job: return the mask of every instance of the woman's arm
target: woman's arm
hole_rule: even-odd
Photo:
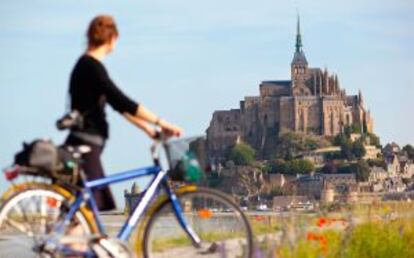
[[[139,128],[143,130],[150,138],[154,138],[156,135],[156,130],[147,122],[142,119],[132,115],[128,113],[123,113],[124,117],[130,122],[135,125]]]
[[[182,129],[176,126],[171,124],[164,120],[160,118],[141,104],[139,104],[136,111],[134,116],[126,112],[124,114],[127,120],[134,124],[148,134],[152,139],[156,134],[156,130],[149,124],[152,124],[160,127],[163,132],[169,136],[180,136],[182,133]]]
[[[139,118],[145,121],[155,125],[156,124],[159,122],[159,117],[145,107],[144,105],[140,104],[139,105],[136,110],[135,115],[135,117]]]

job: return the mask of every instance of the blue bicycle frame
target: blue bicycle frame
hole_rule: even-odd
[[[106,235],[103,224],[99,216],[98,209],[95,199],[93,198],[92,189],[104,187],[110,184],[128,180],[139,177],[151,175],[153,176],[152,181],[146,189],[140,201],[133,209],[117,236],[118,239],[126,241],[142,216],[159,189],[164,188],[173,208],[174,213],[180,225],[188,235],[192,241],[195,247],[199,247],[201,242],[200,238],[198,236],[187,223],[183,215],[182,207],[175,194],[169,186],[167,173],[158,165],[142,168],[123,172],[90,181],[84,181],[84,188],[78,192],[75,200],[71,205],[68,212],[65,216],[62,222],[57,225],[55,232],[63,235],[65,227],[80,208],[83,203],[87,203],[92,211],[100,234],[102,235]],[[160,162],[154,160],[156,165]]]

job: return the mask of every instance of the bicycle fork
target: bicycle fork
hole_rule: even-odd
[[[200,238],[189,225],[186,220],[184,216],[182,207],[176,195],[169,186],[167,181],[168,180],[164,179],[163,184],[165,188],[171,202],[173,210],[179,224],[186,233],[191,240],[194,247],[197,248],[201,248],[201,240]]]

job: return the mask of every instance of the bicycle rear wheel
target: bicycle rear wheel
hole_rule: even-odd
[[[35,247],[39,246],[66,212],[67,211],[70,198],[67,193],[57,191],[51,186],[46,186],[34,185],[12,195],[0,205],[0,250],[2,250],[0,257],[53,257],[39,251],[35,251]],[[75,215],[73,219],[66,229],[67,233],[71,227],[77,229],[71,234],[78,237],[91,234],[94,230],[89,218],[79,211]]]
[[[144,238],[143,242],[144,256],[148,258],[177,257],[189,257],[193,258],[200,257],[239,257],[248,258],[252,257],[253,249],[253,239],[250,225],[245,215],[240,209],[228,196],[221,192],[212,189],[199,187],[194,187],[193,190],[176,193],[183,209],[183,214],[188,224],[197,234],[201,238],[202,242],[201,248],[194,247],[189,237],[179,225],[173,211],[170,201],[166,200],[157,207],[148,222],[144,231]]]

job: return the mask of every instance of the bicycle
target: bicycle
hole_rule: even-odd
[[[163,139],[155,141],[151,148],[151,153],[154,164],[151,166],[123,172],[87,182],[82,175],[83,188],[67,190],[67,186],[54,185],[60,191],[53,190],[51,185],[42,185],[47,189],[42,196],[34,193],[42,188],[27,189],[15,195],[23,199],[23,193],[27,192],[26,196],[37,196],[39,203],[47,203],[47,215],[54,218],[48,227],[32,232],[34,239],[31,249],[38,255],[52,257],[56,254],[67,256],[72,255],[87,257],[127,257],[131,252],[123,243],[129,240],[134,231],[133,250],[136,255],[146,257],[177,257],[184,254],[190,257],[252,257],[253,251],[253,241],[252,232],[248,219],[238,206],[225,194],[215,190],[190,184],[183,184],[177,188],[173,187],[174,182],[169,176],[192,177],[197,169],[196,158],[186,150],[185,155],[174,153],[174,145],[183,141],[168,142]],[[149,175],[153,177],[152,181],[142,193],[140,200],[132,210],[115,239],[108,238],[92,194],[92,189],[118,182]],[[0,224],[8,215],[15,205],[12,201],[17,202],[17,197],[4,202],[0,210]],[[159,153],[162,146],[165,151],[170,168],[168,172],[163,170]],[[80,235],[73,236],[69,231],[77,225],[81,225],[82,230]],[[31,216],[30,220],[35,223],[47,219],[43,216]],[[80,243],[83,250],[72,247]],[[173,220],[179,223],[173,225]],[[49,201],[50,198],[57,201]],[[188,174],[192,171],[193,175]]]

